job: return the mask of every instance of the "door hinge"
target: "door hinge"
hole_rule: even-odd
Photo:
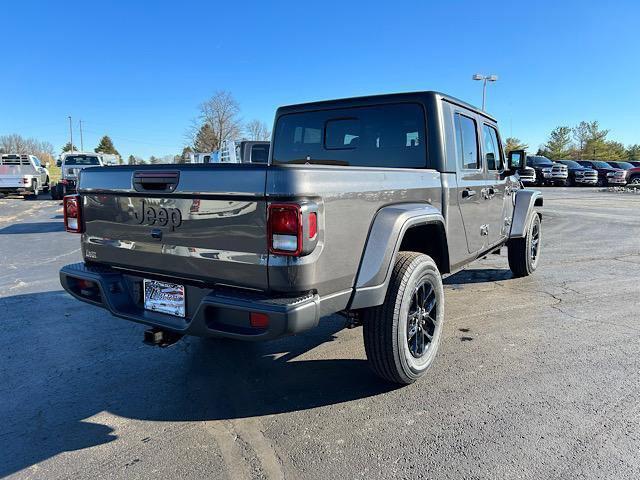
[[[480,226],[481,236],[488,236],[489,230],[489,226],[488,224],[484,224]]]

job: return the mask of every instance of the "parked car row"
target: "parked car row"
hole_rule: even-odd
[[[640,162],[631,162],[611,161],[607,162],[594,160],[561,160],[553,161],[544,156],[538,155],[527,156],[526,167],[520,171],[520,177],[523,184],[542,186],[546,185],[567,186],[591,185],[596,186],[623,186],[627,184],[640,184]]]

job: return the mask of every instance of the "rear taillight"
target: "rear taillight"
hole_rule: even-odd
[[[300,206],[296,204],[270,204],[268,211],[268,224],[269,248],[271,253],[285,255],[292,255],[296,256],[300,254],[302,250],[302,215]]]
[[[308,218],[308,238],[312,240],[316,238],[317,234],[317,213],[315,212],[310,212]]]
[[[69,195],[64,197],[63,204],[64,222],[66,231],[73,233],[82,233],[81,205],[80,196],[76,194],[74,195]]]

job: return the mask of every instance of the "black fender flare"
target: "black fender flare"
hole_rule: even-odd
[[[509,238],[510,239],[525,237],[530,220],[537,207],[543,206],[543,196],[541,192],[537,190],[527,189],[521,189],[514,192],[514,207]]]

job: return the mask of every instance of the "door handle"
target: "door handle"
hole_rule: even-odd
[[[476,191],[474,190],[466,189],[462,191],[462,198],[470,198],[476,195]]]

